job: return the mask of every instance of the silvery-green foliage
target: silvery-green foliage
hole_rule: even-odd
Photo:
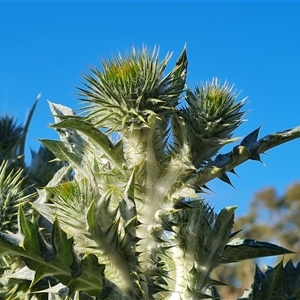
[[[31,204],[36,213],[50,222],[44,230],[35,219],[27,220],[21,207],[19,211],[18,231],[14,234],[0,233],[0,248],[2,255],[12,252],[25,263],[11,275],[20,278],[26,275],[31,284],[26,295],[39,295],[33,293],[35,285],[46,278],[49,283],[41,292],[48,295],[48,299],[203,299],[219,299],[215,286],[225,284],[210,278],[211,271],[220,265],[253,258],[291,253],[286,249],[264,241],[238,239],[238,232],[232,232],[236,207],[226,207],[217,214],[201,196],[210,180],[218,178],[231,185],[228,172],[235,173],[235,168],[249,159],[261,161],[260,155],[271,148],[299,137],[300,127],[258,138],[259,128],[249,134],[226,155],[219,152],[223,146],[235,141],[234,130],[242,124],[244,100],[237,101],[238,94],[227,83],[220,85],[216,79],[192,90],[187,87],[186,81],[188,61],[185,47],[171,70],[165,75],[170,54],[160,61],[157,49],[151,52],[145,47],[140,50],[132,49],[131,53],[101,61],[102,70],[91,66],[90,74],[86,74],[84,86],[80,88],[80,97],[84,104],[80,114],[60,104],[49,103],[54,119],[52,126],[60,134],[60,141],[40,140],[64,164],[45,188],[38,191],[38,199]],[[257,270],[252,293],[244,294],[244,299],[258,299],[270,291],[269,281],[276,282],[281,275],[288,281],[291,275],[299,279],[299,269],[286,266],[284,270],[277,267],[269,275]],[[291,281],[280,289],[275,288],[270,292],[282,295],[298,295],[296,284]]]
[[[25,159],[25,145],[28,129],[40,95],[39,95],[29,112],[26,120],[24,124],[17,125],[17,120],[10,116],[0,116],[0,206],[1,212],[0,217],[1,231],[10,234],[16,234],[18,231],[18,210],[21,205],[24,213],[29,219],[33,212],[30,203],[36,199],[36,188],[44,187],[55,173],[62,166],[62,162],[58,161],[49,162],[56,158],[54,154],[42,145],[37,152],[31,150],[31,162],[28,166],[28,160]],[[0,272],[1,276],[0,283],[0,299],[22,299],[31,284],[27,278],[15,278],[15,272],[24,266],[24,262],[12,254],[0,257]],[[39,225],[46,224],[45,219],[39,217]],[[36,286],[35,289],[41,288],[41,286]],[[32,300],[36,297],[31,295]]]

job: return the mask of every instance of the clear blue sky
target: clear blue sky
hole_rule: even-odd
[[[217,77],[222,81],[228,80],[230,84],[234,83],[237,90],[242,90],[241,98],[248,96],[246,109],[250,111],[247,120],[235,134],[242,137],[262,124],[261,136],[281,130],[300,125],[300,3],[236,2],[183,2],[123,3],[119,2],[87,3],[66,2],[62,3],[8,3],[0,2],[0,112],[15,115],[20,122],[24,120],[38,93],[42,94],[30,128],[27,147],[38,149],[37,138],[57,138],[56,133],[47,127],[52,120],[46,99],[78,109],[80,106],[76,96],[76,86],[80,85],[83,72],[87,71],[87,65],[99,65],[99,57],[108,58],[119,51],[123,53],[133,45],[138,47],[144,44],[150,47],[159,44],[162,57],[169,51],[174,51],[172,63],[180,53],[186,42],[189,61],[188,85],[192,86]],[[275,186],[281,194],[290,183],[300,180],[300,140],[279,147],[268,152],[268,156],[262,156],[266,166],[253,162],[248,162],[236,170],[242,179],[231,175],[232,181],[238,191],[216,180],[209,185],[217,194],[209,196],[212,205],[218,209],[227,205],[239,205],[238,215],[244,213],[255,192],[264,187]]]

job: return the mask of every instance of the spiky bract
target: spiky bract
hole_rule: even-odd
[[[135,128],[149,127],[149,118],[152,114],[162,119],[171,114],[178,104],[179,96],[182,92],[183,82],[180,78],[186,74],[178,74],[178,70],[183,67],[180,65],[164,77],[163,73],[170,58],[170,53],[160,63],[158,58],[159,53],[155,48],[152,53],[145,47],[140,50],[132,49],[131,53],[123,57],[119,55],[110,60],[102,60],[102,73],[95,67],[90,68],[92,75],[86,74],[85,89],[81,89],[82,100],[89,104],[82,110],[88,113],[87,119],[97,126],[116,131],[126,130],[128,127]]]
[[[8,163],[7,161],[3,161],[0,166],[0,212],[1,210],[0,219],[0,230],[2,231],[15,233],[18,229],[17,222],[17,215],[19,206],[23,205],[25,210],[26,206],[27,207],[26,211],[28,215],[28,204],[27,201],[31,200],[32,195],[28,195],[26,188],[25,189],[23,185],[22,170],[20,169],[16,171],[12,170],[10,171],[7,169]]]
[[[236,102],[238,96],[233,90],[233,86],[230,87],[226,81],[221,87],[216,77],[214,78],[211,83],[207,82],[205,85],[200,87],[196,86],[194,92],[188,89],[186,97],[187,107],[184,111],[184,116],[187,120],[189,127],[192,132],[188,135],[191,136],[191,155],[195,166],[199,167],[205,162],[215,155],[219,151],[221,147],[236,140],[232,138],[235,129],[239,127],[243,121],[242,119],[245,113],[242,110],[245,98],[241,102]]]

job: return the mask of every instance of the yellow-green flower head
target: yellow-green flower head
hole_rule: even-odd
[[[195,166],[199,167],[207,160],[217,153],[222,146],[233,141],[232,137],[234,130],[240,126],[243,121],[242,119],[245,113],[241,110],[244,104],[244,98],[241,102],[236,102],[237,96],[233,90],[233,86],[229,87],[226,81],[221,87],[216,77],[214,78],[211,83],[207,83],[203,86],[195,88],[194,92],[188,89],[186,99],[187,103],[187,107],[183,110],[185,118],[189,124],[189,128],[191,129],[191,155]]]
[[[179,64],[170,73],[165,76],[163,74],[171,55],[169,54],[159,63],[158,56],[159,53],[155,48],[151,54],[145,46],[141,51],[136,51],[133,47],[131,52],[124,57],[119,55],[110,60],[102,60],[102,73],[96,68],[90,68],[92,74],[85,75],[85,89],[80,89],[83,97],[83,101],[88,102],[88,106],[82,109],[89,113],[89,120],[100,127],[111,128],[118,131],[132,126],[139,128],[148,126],[148,119],[151,115],[155,115],[159,118],[170,115],[177,105],[184,86],[185,80],[186,57],[184,52],[180,58]]]

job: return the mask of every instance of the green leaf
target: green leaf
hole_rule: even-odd
[[[285,275],[284,284],[286,293],[295,299],[300,299],[300,263],[299,261],[295,268],[293,264],[293,263],[290,259],[285,266],[284,271]]]
[[[269,268],[265,274],[263,274],[257,265],[254,279],[252,299],[259,300],[284,300],[288,299],[285,294],[284,287],[284,274],[283,264],[282,260],[274,269]]]
[[[81,161],[78,156],[74,153],[70,152],[67,146],[63,142],[59,141],[43,139],[38,140],[46,147],[51,151],[53,152],[56,157],[63,161],[67,161],[70,163],[75,163],[75,165],[80,165],[80,161]]]
[[[18,255],[20,251],[21,253],[25,252],[23,248],[19,247],[19,246],[21,242],[21,236],[16,234],[9,234],[1,232],[0,233],[0,254],[2,255],[9,254],[14,255],[12,254]]]
[[[0,251],[1,255],[5,254],[16,255],[20,256],[29,268],[35,272],[31,285],[33,285],[44,277],[53,276],[66,286],[70,288],[72,293],[80,290],[84,291],[92,296],[96,296],[100,294],[102,289],[104,276],[104,266],[98,263],[98,258],[94,255],[89,255],[87,252],[81,259],[74,249],[73,238],[68,239],[66,233],[62,231],[56,218],[54,222],[52,234],[52,239],[49,243],[45,241],[41,234],[36,222],[31,222],[25,218],[22,208],[20,206],[19,213],[19,225],[20,229],[18,234],[7,234],[0,232]],[[17,272],[16,276],[21,276]],[[13,278],[13,274],[10,276]]]
[[[122,164],[124,160],[123,155],[123,148],[118,146],[118,151],[115,151],[115,147],[110,140],[107,135],[103,133],[91,124],[85,121],[81,118],[73,117],[58,123],[51,125],[51,127],[56,128],[61,128],[74,129],[79,131],[83,133],[93,140],[102,150],[109,160],[110,159],[112,163],[120,169],[122,169]]]
[[[64,142],[51,140],[44,139],[40,139],[39,141],[52,152],[58,158],[62,161],[67,161],[76,171],[80,171],[84,176],[88,178],[88,172],[82,161],[81,155],[79,155],[70,151],[70,147],[69,149]]]
[[[98,296],[102,290],[104,277],[104,269],[105,269],[104,265],[98,263],[98,259],[96,255],[92,254],[86,254],[83,258],[80,265],[82,270],[82,274],[77,278],[73,279],[68,286],[71,291],[82,291],[87,293],[92,296]]]
[[[92,201],[89,206],[87,210],[86,217],[87,225],[87,229],[89,233],[95,234],[96,233],[98,228],[97,227],[97,217],[96,219],[97,213],[96,215],[95,201]]]
[[[218,214],[216,219],[215,224],[213,231],[214,233],[214,237],[223,241],[223,244],[226,240],[226,244],[230,236],[231,231],[234,224],[234,215],[237,208],[237,206],[229,206],[231,207],[226,207],[222,209],[220,213]]]
[[[135,186],[135,169],[134,169],[131,176],[130,177],[124,192],[125,196],[123,201],[120,204],[120,211],[122,216],[125,221],[127,221],[135,217],[136,217],[136,207],[134,202]]]
[[[72,237],[68,239],[67,234],[63,231],[59,225],[58,219],[55,217],[53,225],[52,236],[52,241],[56,254],[56,261],[63,261],[66,265],[70,266],[73,262],[73,257],[74,255],[73,252],[69,250],[72,249],[74,241]]]
[[[28,209],[28,204],[33,198],[34,194],[28,194],[28,190],[26,187],[26,183],[24,183],[24,170],[20,169],[16,170],[11,169],[7,160],[4,160],[0,165],[0,206],[1,210],[0,219],[0,230],[6,232],[6,231],[15,233],[18,229],[18,209],[19,205],[23,206],[25,210],[25,214],[29,214]]]
[[[29,127],[32,117],[36,107],[37,103],[41,96],[41,94],[38,94],[37,98],[29,112],[25,123],[23,128],[21,141],[19,151],[19,155],[23,155],[25,152],[25,147],[26,137]],[[24,160],[24,156],[20,159]]]
[[[172,90],[172,93],[178,97],[180,96],[180,95],[183,91],[185,87],[187,71],[188,62],[187,57],[186,48],[185,46],[177,61],[172,71],[167,77],[171,75],[172,78],[171,83],[169,89],[171,93]]]
[[[26,218],[23,210],[21,206],[19,206],[19,214],[18,212],[19,220],[19,233],[24,237],[19,245],[21,247],[26,251],[30,253],[38,255],[38,256],[41,255],[39,247],[39,235],[38,231],[37,224],[32,223]]]
[[[225,247],[223,254],[223,263],[228,263],[235,262],[243,260],[269,256],[289,254],[293,253],[293,252],[284,248],[271,243],[258,241],[249,239],[245,239],[235,238],[229,243]]]
[[[56,124],[57,123],[64,119],[66,117],[74,116],[75,115],[74,111],[70,108],[61,104],[54,103],[48,100],[48,102],[51,112],[53,115],[55,119]]]
[[[124,192],[124,198],[120,201],[119,206],[120,212],[122,217],[125,222],[124,227],[125,232],[125,236],[122,242],[123,247],[129,251],[135,256],[135,250],[134,246],[137,242],[136,235],[137,217],[137,213],[135,201],[135,169],[133,169],[132,175],[131,175]]]

